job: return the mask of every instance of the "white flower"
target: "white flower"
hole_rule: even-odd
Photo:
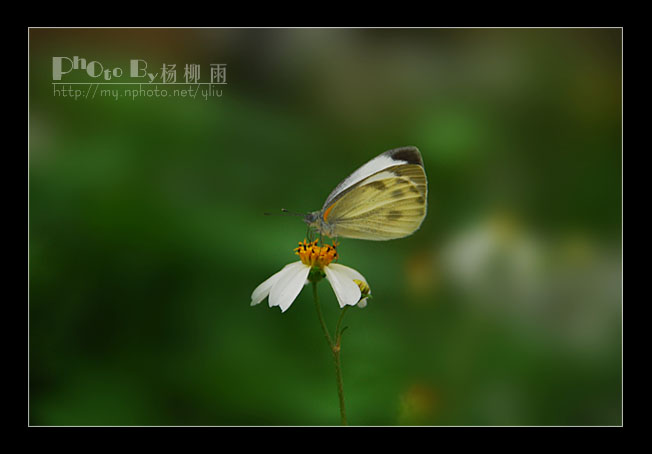
[[[322,271],[332,287],[341,308],[354,305],[365,308],[370,291],[366,280],[359,272],[352,268],[336,263],[331,263],[337,256],[336,247],[328,245],[321,247],[317,246],[317,241],[310,243],[304,242],[295,250],[302,260],[289,264],[259,285],[253,292],[251,296],[251,306],[258,304],[268,297],[270,307],[279,306],[282,312],[286,311],[294,301],[307,281],[311,269],[316,269]]]

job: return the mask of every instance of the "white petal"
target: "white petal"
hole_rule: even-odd
[[[361,308],[365,308],[367,306],[367,302],[368,298],[363,298],[357,305],[357,307]]]
[[[269,295],[270,291],[273,286],[278,280],[281,275],[286,268],[292,264],[287,265],[281,270],[273,275],[262,283],[252,292],[251,299],[251,306],[257,305],[265,299]]]
[[[340,264],[332,263],[327,267],[337,270],[341,274],[348,276],[352,280],[357,279],[369,285],[363,275],[356,270],[352,268]],[[371,289],[368,293],[371,294]]]
[[[269,307],[279,306],[283,312],[289,308],[298,295],[305,284],[307,278],[311,268],[300,261],[289,264],[281,271],[279,277],[272,287],[269,294]]]
[[[324,268],[327,278],[331,285],[338,300],[340,307],[342,308],[347,305],[353,305],[357,304],[361,296],[361,292],[359,287],[353,280],[348,272],[341,268],[346,268],[351,269],[342,265],[332,264]]]

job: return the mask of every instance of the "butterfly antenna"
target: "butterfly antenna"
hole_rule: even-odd
[[[306,215],[306,213],[292,212],[284,208],[282,208],[281,211],[286,214],[289,215],[296,216],[300,216],[302,217]]]
[[[267,216],[278,215],[282,215],[299,216],[304,217],[305,215],[304,213],[292,212],[282,207],[281,212],[283,213],[276,213],[264,212],[263,215]]]

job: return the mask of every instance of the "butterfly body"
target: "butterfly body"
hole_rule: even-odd
[[[327,198],[321,210],[305,215],[304,221],[319,232],[332,238],[342,237],[381,241],[406,237],[418,230],[426,216],[427,208],[427,180],[420,151],[415,147],[403,147],[384,152],[355,171],[335,188]]]

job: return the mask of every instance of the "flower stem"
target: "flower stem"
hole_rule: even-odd
[[[346,417],[342,378],[341,372],[340,355],[339,344],[336,349],[338,350],[333,352],[335,364],[336,376],[337,380],[338,392],[340,411],[341,421],[341,425],[347,425],[347,421]]]
[[[336,335],[336,342],[339,346],[341,336],[343,329],[341,332],[340,327],[342,322],[345,314],[347,310],[348,310],[350,306],[345,306],[341,311],[341,313],[336,326],[335,337]]]
[[[312,281],[313,289],[313,294],[316,308],[318,317],[320,322],[323,333],[330,348],[333,349],[333,343],[325,323],[323,317],[320,306],[318,298],[317,287],[317,282]]]
[[[343,309],[337,324],[335,335],[336,337],[336,342],[334,343],[329,333],[323,318],[318,298],[317,287],[317,282],[313,281],[313,294],[318,317],[325,337],[333,355],[335,366],[339,403],[341,421],[341,425],[347,425],[343,388],[341,369],[340,354],[341,347],[340,343],[341,337],[340,327],[344,314],[348,308],[348,306]]]

